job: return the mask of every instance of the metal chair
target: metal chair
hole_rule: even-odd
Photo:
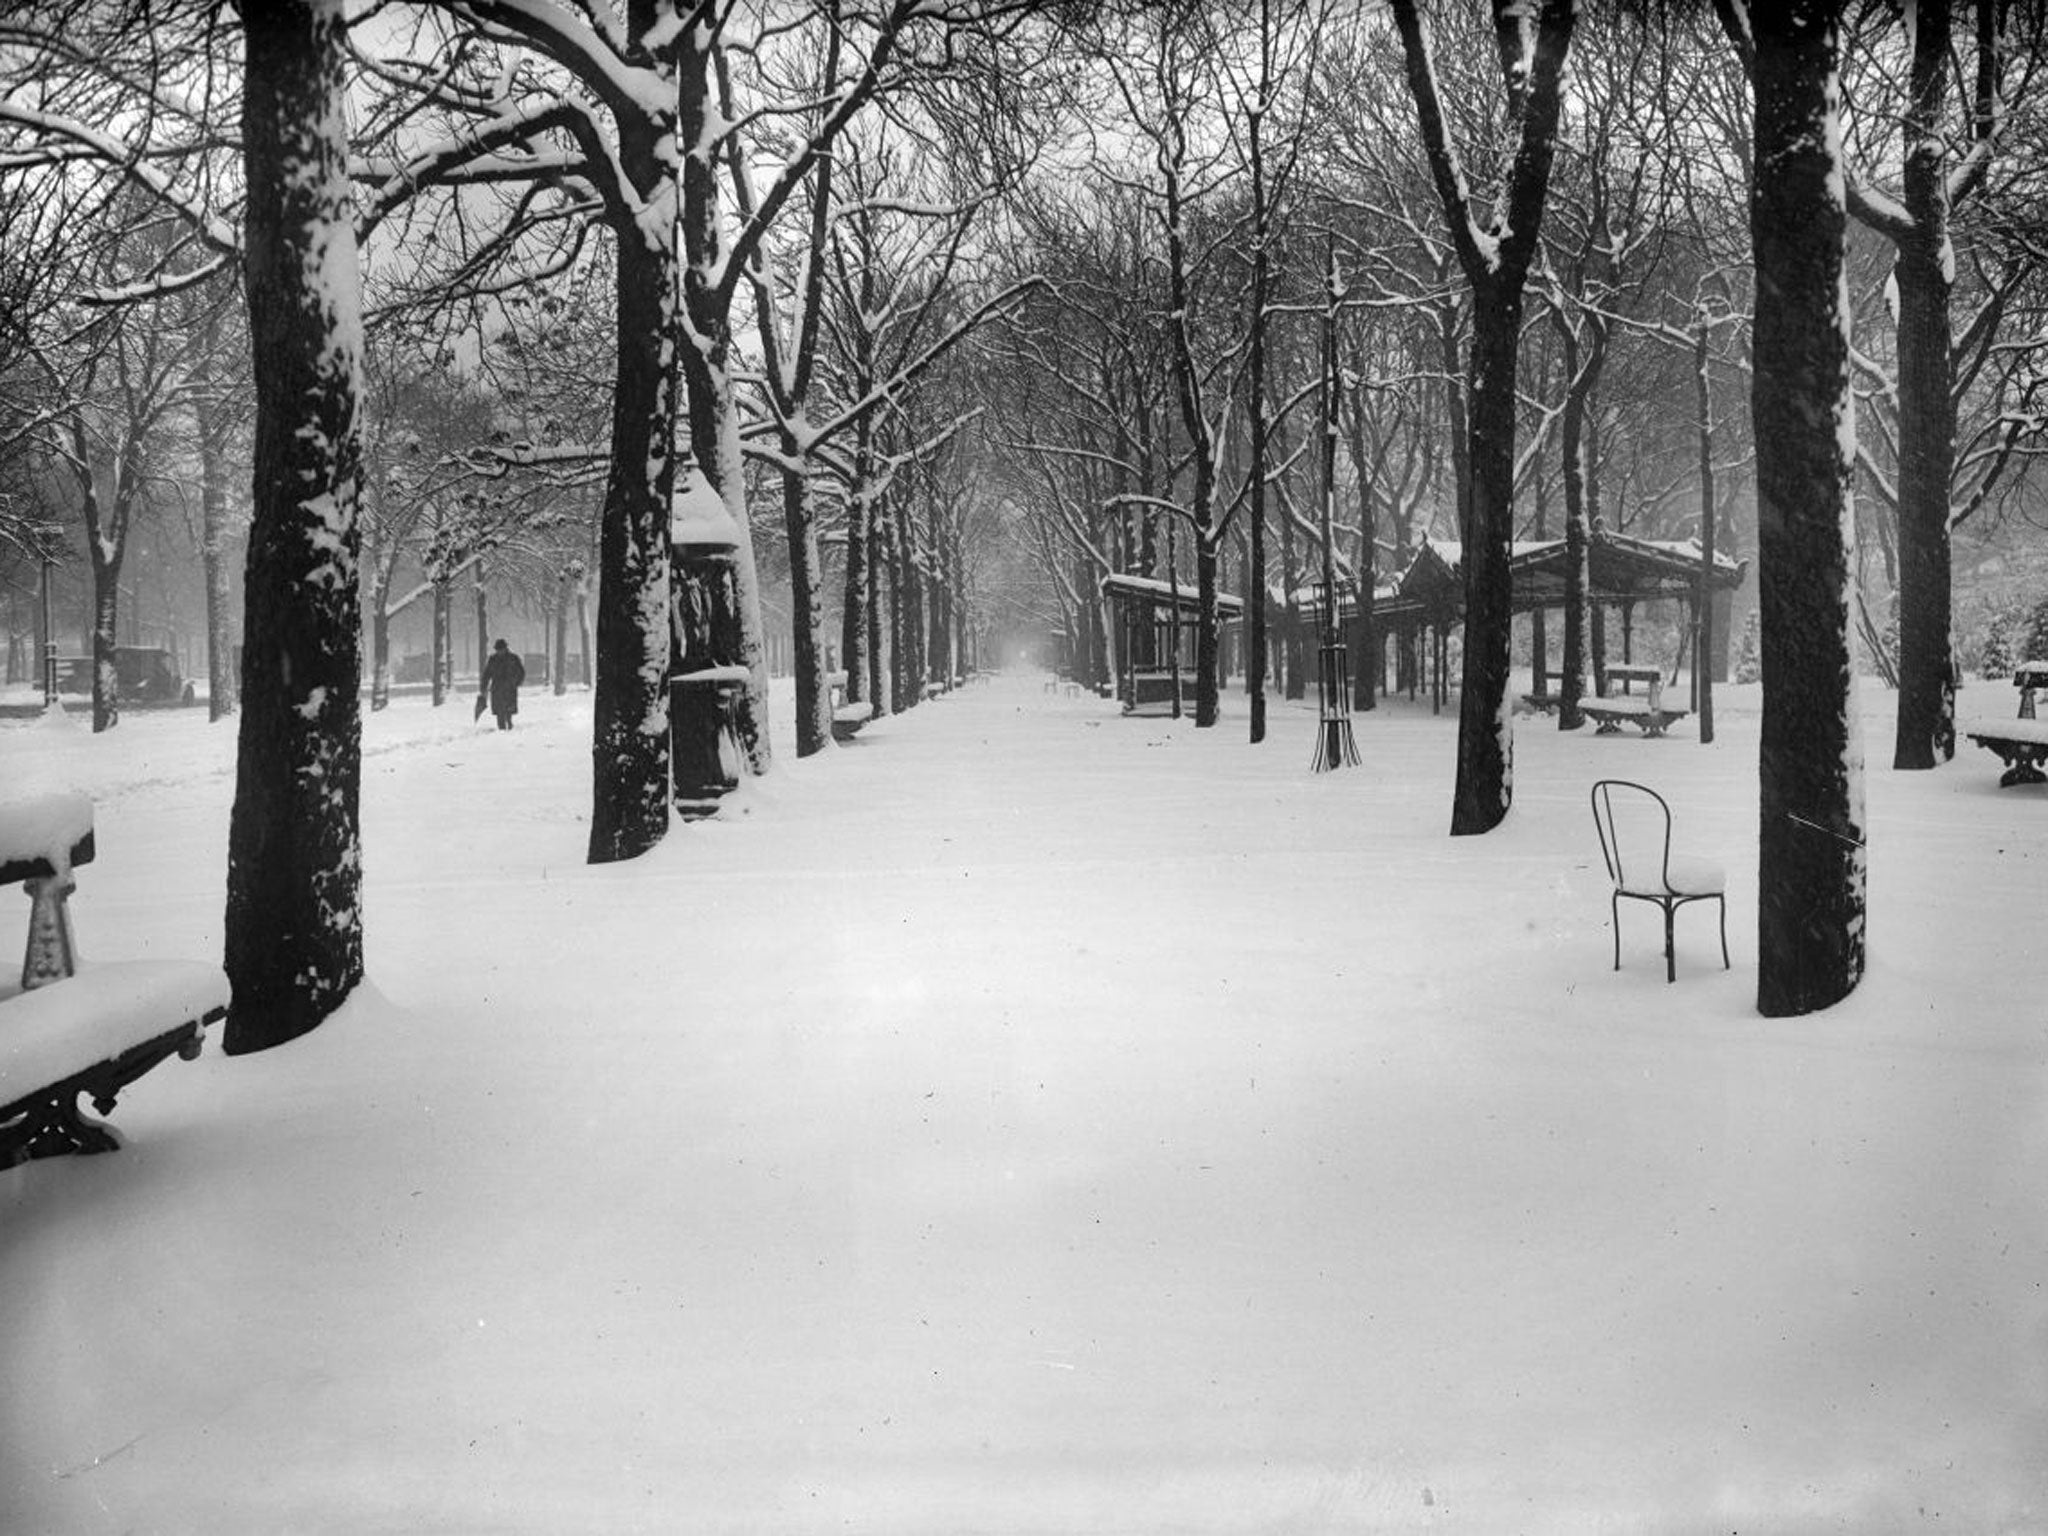
[[[1675,981],[1674,916],[1679,906],[1710,899],[1720,904],[1720,936],[1725,969],[1730,967],[1726,936],[1725,873],[1720,865],[1710,860],[1671,852],[1671,811],[1661,796],[1647,787],[1630,781],[1600,780],[1591,787],[1591,803],[1606,866],[1614,887],[1609,905],[1614,926],[1615,970],[1620,970],[1619,900],[1625,897],[1655,903],[1663,910],[1667,982]]]

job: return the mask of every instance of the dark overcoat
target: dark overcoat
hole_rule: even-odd
[[[521,658],[508,650],[494,651],[485,664],[481,681],[483,691],[488,694],[491,711],[496,715],[507,716],[518,713],[518,689],[525,679],[525,669]]]

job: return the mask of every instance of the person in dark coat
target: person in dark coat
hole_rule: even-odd
[[[510,651],[506,639],[500,638],[495,641],[493,652],[484,666],[480,680],[480,694],[486,695],[500,730],[511,730],[518,708],[518,690],[525,678],[525,669],[521,658]]]

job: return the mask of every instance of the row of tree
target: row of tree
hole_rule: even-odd
[[[40,554],[58,472],[113,594],[125,529],[153,476],[195,477],[203,491],[216,709],[244,695],[229,906],[240,1049],[313,1026],[360,976],[355,760],[366,626],[374,703],[389,677],[389,615],[428,598],[442,622],[458,581],[517,571],[563,623],[584,574],[595,580],[592,859],[632,858],[669,826],[670,677],[712,666],[741,674],[733,725],[751,772],[768,769],[764,574],[785,560],[802,755],[829,745],[834,660],[854,701],[910,705],[996,611],[1061,621],[1102,658],[1101,574],[1189,569],[1200,606],[1195,722],[1219,718],[1218,589],[1232,559],[1250,592],[1251,738],[1265,734],[1266,601],[1326,569],[1364,594],[1430,530],[1455,533],[1467,585],[1454,834],[1489,830],[1512,805],[1508,551],[1555,524],[1580,556],[1563,636],[1569,729],[1599,642],[1582,556],[1594,526],[1694,534],[1709,561],[1752,453],[1763,614],[1765,1011],[1824,1007],[1861,969],[1862,814],[1847,696],[1859,516],[1898,593],[1899,767],[1930,767],[1954,750],[1949,533],[2021,493],[2040,440],[2039,7],[1934,0],[1901,17],[1837,5],[1578,8],[1562,0],[1424,9],[1414,2],[1036,0],[442,0],[347,15],[335,0],[247,8],[38,0],[1,20],[0,187],[21,252],[0,295],[0,542]],[[241,678],[226,676],[232,466],[253,465]],[[112,608],[95,627],[111,724]],[[1746,434],[1732,395],[1748,390],[1770,433]],[[1891,296],[1896,322],[1851,314],[1862,295]],[[167,418],[184,415],[180,451],[151,459]]]

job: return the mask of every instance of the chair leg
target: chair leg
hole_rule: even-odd
[[[1665,942],[1665,956],[1667,963],[1667,983],[1675,982],[1674,925],[1675,903],[1661,903],[1664,914]]]
[[[1620,938],[1618,916],[1618,893],[1611,896],[1610,902],[1614,949],[1614,969],[1618,972],[1620,968]]]
[[[1716,897],[1719,908],[1721,945],[1723,951],[1724,961],[1724,969],[1731,969],[1726,936],[1726,912],[1725,897]]]

